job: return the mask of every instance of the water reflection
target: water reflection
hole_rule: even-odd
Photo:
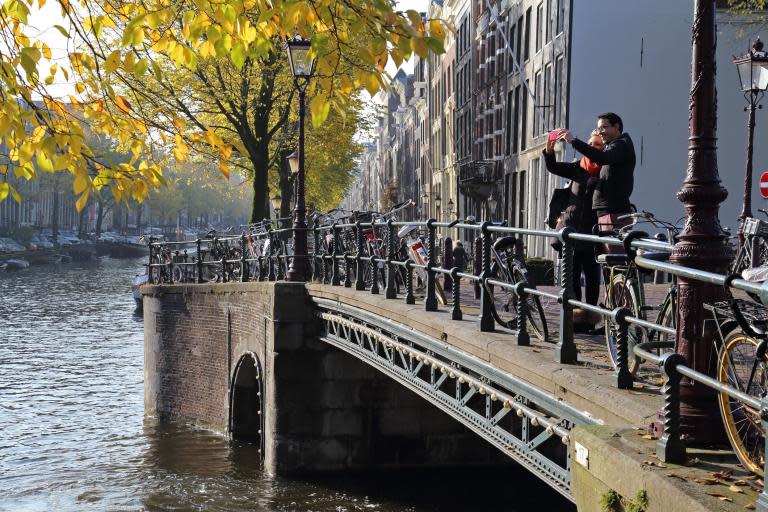
[[[359,476],[338,476],[308,480],[275,479],[261,473],[255,445],[232,443],[215,433],[186,425],[158,423],[154,418],[143,416],[143,337],[141,317],[135,314],[130,288],[131,278],[141,270],[142,261],[102,259],[94,263],[39,267],[12,274],[0,274],[0,510],[49,511],[156,510],[353,512],[438,511],[442,512],[475,511],[574,510],[524,470],[405,473]]]

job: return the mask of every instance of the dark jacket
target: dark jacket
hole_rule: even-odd
[[[601,170],[592,201],[592,208],[600,215],[611,213],[626,213],[631,211],[630,197],[633,191],[634,171],[636,160],[634,147],[631,139],[627,133],[623,133],[618,138],[604,146],[603,150],[597,149],[578,139],[574,139],[572,143],[574,148],[594,162],[603,166]]]
[[[463,246],[457,246],[452,249],[453,261],[453,265],[463,272],[467,269],[467,254]]]
[[[591,233],[593,226],[598,222],[592,206],[594,188],[598,180],[590,177],[580,166],[578,161],[570,163],[556,161],[554,153],[549,154],[544,151],[544,156],[547,170],[553,174],[571,180],[569,201],[567,207],[562,214],[557,229],[567,226],[572,227],[582,233]]]

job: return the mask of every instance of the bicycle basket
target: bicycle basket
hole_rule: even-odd
[[[735,299],[741,312],[747,321],[751,323],[768,321],[768,311],[765,306],[749,300],[741,299]],[[728,301],[720,301],[720,302],[705,304],[705,309],[711,311],[720,317],[734,319],[733,312]]]
[[[744,220],[743,230],[744,234],[749,235],[755,236],[768,237],[768,222],[763,221],[759,219],[749,217]]]

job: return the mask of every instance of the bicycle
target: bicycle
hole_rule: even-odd
[[[733,298],[729,284],[739,274],[733,274],[725,280],[726,301],[704,305],[710,311],[721,343],[718,347],[717,336],[714,340],[717,352],[717,364],[716,377],[719,382],[733,387],[746,394],[759,399],[765,398],[768,393],[768,358],[765,353],[768,346],[768,313],[765,307],[753,301]],[[765,441],[761,423],[760,410],[720,392],[718,396],[718,404],[729,442],[739,460],[746,469],[760,476],[764,475],[764,459]]]
[[[525,248],[522,240],[512,236],[505,236],[496,240],[491,247],[491,260],[490,277],[514,285],[520,282],[527,282],[527,288],[535,289],[536,285],[530,278],[525,263]],[[486,288],[493,298],[491,311],[494,318],[497,323],[509,329],[516,329],[517,324],[518,298],[514,292],[506,288],[498,287],[487,284]],[[549,334],[545,314],[539,297],[528,293],[526,297],[527,309],[527,324],[531,332],[540,340],[544,342],[549,342]]]
[[[737,253],[729,269],[730,274],[740,273],[746,269],[768,265],[768,222],[759,219],[754,217],[746,217],[741,226],[741,231],[738,237],[739,242]],[[768,217],[768,211],[761,209],[757,210]]]
[[[616,231],[608,232],[623,240],[626,253],[611,253],[598,255],[597,260],[605,277],[604,286],[604,308],[611,310],[622,308],[627,309],[633,317],[647,321],[648,311],[653,311],[655,307],[646,305],[643,272],[634,262],[630,245],[633,239],[648,237],[646,233],[632,230],[639,224],[647,224],[666,231],[665,235],[656,239],[674,240],[680,230],[674,224],[656,219],[652,212],[642,211],[621,216],[620,219],[632,219],[631,223]],[[654,323],[663,327],[677,328],[677,279],[673,276],[664,298],[659,306]],[[659,332],[648,333],[645,328],[630,324],[628,335],[628,354],[633,355],[635,346],[646,341],[670,341],[670,335]],[[604,325],[606,345],[612,364],[618,368],[618,325],[606,318]],[[667,261],[671,253],[660,251],[647,251],[638,253],[645,258],[660,261]],[[629,356],[629,373],[636,374],[643,360],[637,356]]]

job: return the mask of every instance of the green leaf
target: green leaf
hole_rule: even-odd
[[[246,56],[246,51],[241,42],[237,42],[232,49],[231,53],[231,57],[232,61],[238,69],[242,68],[245,62]]]
[[[314,127],[318,127],[327,119],[330,109],[330,103],[327,98],[321,95],[316,95],[311,99],[310,104],[311,119]]]
[[[38,168],[43,171],[49,173],[54,173],[54,167],[52,161],[48,157],[48,156],[41,152],[38,152],[36,158]]]
[[[53,25],[53,28],[57,29],[65,38],[69,38],[70,37],[68,31],[63,27],[59,25]]]
[[[15,201],[19,204],[21,203],[21,197],[14,187],[10,184],[8,184],[9,189],[11,194]]]

